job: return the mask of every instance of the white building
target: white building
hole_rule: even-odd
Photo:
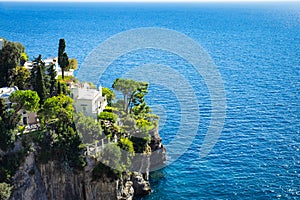
[[[102,87],[97,88],[99,89],[94,89],[90,87],[87,83],[81,83],[81,84],[74,86],[71,87],[71,97],[72,97],[74,101],[74,105],[76,112],[82,112],[84,115],[94,117],[92,118],[97,119],[97,117],[105,108],[107,104],[107,102],[106,97],[102,97]]]
[[[62,73],[61,69],[58,65],[57,58],[48,58],[42,61],[44,62],[46,67],[51,66],[49,65],[54,64],[54,67],[57,74],[56,78],[59,78],[57,77],[62,75]],[[25,61],[24,67],[30,70],[32,69],[33,62],[31,61],[27,61],[26,63]],[[70,71],[65,71],[64,74],[66,76],[74,76],[74,70],[72,69],[68,70]]]
[[[27,125],[36,124],[37,122],[37,114],[34,112],[30,112],[23,110],[19,111],[19,113],[20,115],[21,113],[21,118],[20,125]],[[7,107],[8,110],[12,109],[12,104],[9,100],[9,96],[14,92],[18,90],[19,89],[15,86],[16,87],[6,87],[0,88],[0,98],[2,98],[6,101]]]
[[[0,49],[1,51],[4,46],[4,40],[0,38]]]
[[[6,102],[8,110],[9,108],[10,110],[12,105],[11,102],[9,100],[9,96],[14,92],[19,89],[15,86],[16,87],[6,87],[0,88],[0,98],[3,98]]]

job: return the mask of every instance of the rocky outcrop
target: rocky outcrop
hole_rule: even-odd
[[[103,178],[99,180],[93,180],[91,166],[87,166],[83,171],[75,171],[71,169],[64,163],[62,164],[56,161],[50,161],[46,164],[37,164],[34,158],[34,154],[31,152],[14,177],[14,189],[11,198],[13,200],[27,199],[38,200],[58,199],[71,200],[91,200],[95,199],[104,200],[116,199],[123,200],[132,200],[134,195],[133,182],[126,176],[118,180],[113,180],[109,178]]]
[[[29,153],[24,162],[20,167],[14,177],[14,188],[10,199],[15,200],[26,199],[37,200],[54,200],[58,199],[69,200],[95,200],[93,199],[102,200],[132,200],[135,195],[147,195],[151,193],[151,188],[149,182],[149,171],[162,166],[165,160],[165,149],[158,134],[158,130],[152,132],[151,148],[152,154],[148,155],[141,154],[140,156],[133,160],[134,173],[123,173],[121,177],[117,180],[105,177],[95,180],[93,178],[92,171],[96,165],[96,161],[90,157],[86,157],[87,165],[83,170],[75,170],[70,168],[68,164],[55,161],[51,161],[43,164],[37,163],[33,152]]]
[[[132,179],[134,191],[135,191],[137,195],[149,195],[151,192],[151,188],[148,180],[145,180],[144,175],[140,173],[134,172],[132,176]]]
[[[163,167],[166,160],[166,150],[163,144],[162,145],[162,140],[159,135],[158,128],[151,132],[151,140],[150,145],[152,153],[151,152],[150,161],[150,171],[153,171],[159,169]]]

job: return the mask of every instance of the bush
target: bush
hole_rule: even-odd
[[[0,183],[0,199],[3,200],[8,200],[11,194],[11,192],[12,186],[11,186],[8,184],[4,182],[5,183]]]
[[[98,120],[111,121],[109,122],[115,123],[118,117],[117,115],[111,112],[101,112],[98,117]]]

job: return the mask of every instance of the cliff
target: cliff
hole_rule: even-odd
[[[150,145],[152,152],[150,155],[146,155],[137,160],[139,168],[132,173],[124,172],[120,178],[114,179],[108,174],[100,179],[94,180],[92,172],[97,162],[93,158],[86,157],[87,165],[83,170],[75,170],[70,168],[68,164],[55,161],[50,161],[46,163],[37,163],[34,152],[30,152],[16,173],[13,178],[14,188],[10,199],[15,200],[25,199],[42,200],[54,200],[58,199],[71,200],[91,200],[96,199],[111,200],[129,200],[133,199],[135,195],[146,195],[151,193],[151,188],[149,182],[149,171],[162,165],[165,160],[165,149],[162,144],[157,130],[152,133],[152,139]]]

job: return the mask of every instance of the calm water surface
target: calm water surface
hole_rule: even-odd
[[[151,49],[132,52],[121,57],[110,65],[99,83],[109,88],[113,80],[128,69],[148,63],[153,63],[167,65],[176,70],[188,80],[197,96],[200,112],[199,130],[191,146],[177,161],[163,169],[152,174],[153,194],[142,199],[286,199],[300,199],[300,4],[234,4],[226,5],[218,4],[178,5],[158,4],[45,4],[0,3],[0,36],[15,41],[19,41],[26,46],[30,59],[41,54],[46,58],[56,56],[59,37],[66,39],[68,57],[76,57],[81,64],[90,51],[112,35],[130,29],[144,27],[159,27],[172,29],[181,32],[196,41],[212,56],[223,79],[226,92],[227,105],[225,125],[218,142],[208,156],[202,159],[199,158],[199,150],[209,125],[211,104],[208,90],[202,78],[196,75],[189,63],[178,56],[164,51]],[[161,135],[166,146],[173,139],[180,124],[180,110],[176,95],[163,86],[151,84],[148,100],[155,110],[162,118]],[[81,79],[89,80],[92,70]]]

